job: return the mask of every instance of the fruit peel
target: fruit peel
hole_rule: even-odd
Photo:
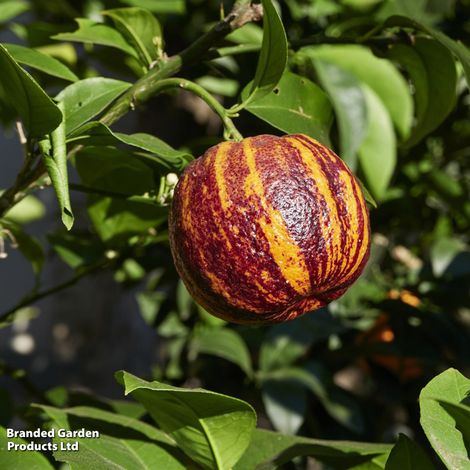
[[[370,226],[368,209],[358,182],[342,160],[333,151],[303,133],[280,137],[267,135],[246,138],[241,142],[223,142],[209,149],[185,169],[176,187],[169,217],[169,240],[176,268],[192,297],[211,314],[232,322],[244,324],[267,324],[285,321],[322,307],[343,294],[362,272],[369,256],[370,246]]]

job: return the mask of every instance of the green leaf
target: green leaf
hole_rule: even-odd
[[[229,361],[239,366],[249,377],[253,375],[252,364],[250,354],[247,345],[239,334],[234,330],[227,328],[212,328],[202,327],[195,330],[190,346],[190,350],[192,354],[208,354],[220,357]]]
[[[307,396],[306,389],[300,384],[293,382],[280,381],[272,380],[274,381],[267,380],[262,385],[262,397],[266,412],[272,423],[275,429],[286,434],[296,434],[304,421],[307,407]]]
[[[336,321],[326,309],[318,310],[314,315],[302,316],[292,321],[275,325],[269,329],[260,348],[259,359],[259,364],[261,371],[268,372],[289,366],[306,354],[309,348],[318,341],[325,340],[331,335],[340,333],[344,329],[338,321]]]
[[[410,138],[406,143],[408,147],[414,145],[440,125],[449,114],[455,105],[457,81],[457,74],[454,60],[449,50],[437,41],[422,37],[417,37],[413,46],[398,44],[388,50],[389,57],[402,65],[409,74],[414,86],[416,103],[416,123]]]
[[[157,382],[147,382],[126,372],[118,372],[117,377],[118,381],[124,386],[126,394],[130,394],[138,401],[142,403],[159,426],[173,438],[184,452],[203,467],[211,469],[220,469],[231,468],[239,459],[249,445],[256,421],[256,415],[251,406],[241,400],[201,389],[187,389],[175,387]]]
[[[137,58],[137,54],[133,47],[129,44],[119,31],[113,28],[86,18],[77,18],[76,21],[78,24],[78,28],[75,32],[60,33],[53,36],[50,38],[62,41],[68,41],[84,43],[89,43],[106,46],[113,47],[133,56],[133,57]]]
[[[211,93],[229,97],[236,97],[239,87],[238,81],[231,79],[206,75],[197,79],[196,83],[204,88]]]
[[[320,88],[308,79],[290,72],[286,71],[275,88],[264,96],[248,104],[246,109],[253,114],[286,133],[303,133],[312,137],[327,145],[329,144],[329,131],[332,120],[332,109],[328,98]],[[247,94],[250,84],[241,95]]]
[[[14,44],[4,44],[4,46],[14,59],[19,63],[34,68],[47,74],[53,76],[74,82],[79,80],[77,76],[66,66],[58,60],[48,55],[31,48],[26,47]]]
[[[0,23],[4,23],[25,12],[29,10],[29,5],[27,2],[16,0],[11,1],[2,1],[0,9]]]
[[[375,57],[370,50],[362,46],[354,45],[325,45],[305,48],[301,51],[316,59],[333,63],[354,75],[359,81],[372,89],[384,105],[401,136],[405,138],[409,135],[413,116],[413,102],[408,84],[395,67],[390,61]]]
[[[259,26],[253,23],[246,23],[246,24],[230,33],[230,34],[226,36],[226,40],[233,42],[237,44],[248,44],[259,45],[261,46],[263,38],[263,29]]]
[[[366,186],[364,185],[360,179],[356,178],[357,182],[358,182],[362,192],[365,200],[368,204],[374,208],[378,207],[377,203],[370,193]]]
[[[439,238],[432,246],[430,252],[431,263],[434,276],[438,278],[444,275],[451,265],[454,260],[458,255],[460,253],[465,251],[465,244],[459,240],[454,238]]]
[[[50,178],[58,200],[61,212],[61,219],[68,231],[72,228],[74,222],[74,218],[71,206],[68,182],[67,157],[65,135],[65,121],[61,121],[63,122],[51,133],[50,138],[43,139],[39,144],[47,172]],[[58,106],[63,112],[64,106],[63,101]]]
[[[315,60],[314,64],[321,85],[327,92],[331,100],[337,118],[340,137],[340,156],[352,170],[355,170],[357,165],[357,153],[367,131],[367,107],[366,98],[358,80],[350,73],[334,64],[321,60]]]
[[[19,66],[4,46],[0,44],[0,70],[2,71],[0,75],[0,104],[11,110],[10,114],[15,114],[20,117],[26,129],[31,137],[38,137],[50,132],[58,126],[62,119],[62,113],[45,92],[30,75]]]
[[[150,134],[140,133],[130,135],[111,131],[109,127],[99,122],[90,122],[72,133],[69,141],[77,141],[86,145],[94,145],[98,146],[111,145],[116,145],[123,143],[138,149],[153,153],[151,156],[140,154],[135,156],[146,163],[161,170],[162,166],[171,171],[181,172],[187,165],[189,161],[193,159],[192,155],[184,151],[174,149],[165,142]]]
[[[455,422],[455,426],[461,433],[465,442],[466,447],[467,451],[470,447],[470,407],[463,402],[461,403],[453,403],[446,400],[437,400],[441,407],[445,409],[449,415],[453,418]],[[468,394],[466,400],[468,403]]]
[[[114,135],[120,140],[126,144],[152,153],[161,165],[166,166],[169,170],[176,169],[181,171],[193,157],[187,152],[174,149],[165,142],[150,134],[140,133],[129,135],[121,133],[115,133]]]
[[[121,8],[104,11],[103,14],[109,16],[114,22],[116,27],[127,41],[135,49],[142,64],[149,68],[154,61],[159,58],[162,50],[162,34],[160,25],[155,17],[147,10],[135,7],[131,8]]]
[[[455,425],[455,418],[438,402],[442,400],[451,403],[458,404],[467,399],[470,393],[470,380],[454,369],[450,368],[433,379],[423,388],[419,397],[420,411],[420,421],[426,435],[432,446],[449,470],[460,468],[468,468],[468,452],[463,434]]]
[[[42,453],[34,451],[16,450],[8,449],[8,442],[25,445],[30,443],[20,438],[8,438],[6,429],[0,426],[0,467],[3,469],[28,470],[53,470],[53,467]]]
[[[67,135],[100,113],[131,86],[131,84],[123,81],[100,77],[95,77],[82,80],[66,87],[62,92],[57,95],[56,100],[63,102]]]
[[[120,0],[121,2],[126,4],[146,9],[154,13],[169,14],[184,14],[186,11],[185,0]]]
[[[392,16],[385,21],[384,26],[389,27],[400,26],[398,27],[412,28],[425,33],[431,36],[452,52],[462,64],[466,77],[468,86],[470,86],[470,52],[465,45],[460,42],[455,41],[444,34],[443,33],[409,18],[402,16]]]
[[[391,452],[386,463],[385,470],[433,470],[434,466],[427,455],[418,444],[413,441],[403,434],[400,434],[397,442]]]
[[[293,382],[301,384],[312,392],[319,400],[331,416],[346,427],[357,433],[363,432],[364,424],[362,412],[357,403],[349,394],[334,385],[326,370],[318,363],[311,362],[304,365],[303,368],[297,367],[291,367],[277,370],[261,376],[263,381],[270,380],[276,380],[286,382]]]
[[[386,19],[394,15],[402,15],[406,17],[413,18],[420,22],[429,23],[435,22],[438,17],[436,14],[439,7],[436,4],[440,6],[447,2],[440,0],[437,2],[430,2],[427,0],[414,0],[412,3],[407,0],[388,0],[385,1],[377,14],[377,19],[382,20]]]
[[[60,257],[63,261],[73,269],[77,269],[81,267],[88,266],[98,261],[103,255],[104,247],[97,238],[87,238],[84,234],[60,233],[50,233],[48,236],[48,240],[53,249]]]
[[[288,48],[286,34],[281,20],[271,0],[262,0],[263,9],[264,13],[263,18],[263,38],[256,71],[249,94],[244,100],[242,104],[244,106],[266,95],[274,89],[280,80],[286,66]]]
[[[75,162],[77,170],[83,182],[87,187],[111,193],[110,197],[90,196],[88,204],[88,211],[97,232],[103,241],[117,241],[126,240],[130,236],[154,229],[166,220],[168,209],[164,207],[159,207],[149,198],[144,201],[131,199],[135,195],[141,195],[155,190],[154,174],[147,165],[134,158],[132,154],[109,147],[87,147],[78,154]]]
[[[280,468],[286,463],[298,456],[310,456],[325,463],[333,468],[350,468],[359,463],[372,459],[376,456],[385,455],[389,453],[392,446],[385,444],[375,444],[364,442],[340,441],[312,439],[296,436],[288,436],[264,430],[256,429],[249,447],[245,453],[234,468],[234,470],[240,470],[251,469],[264,470]]]
[[[40,219],[43,218],[46,212],[46,209],[44,205],[39,199],[32,195],[28,195],[18,203],[13,206],[5,215],[5,218],[19,224],[27,224]]]
[[[378,200],[382,199],[389,184],[395,169],[396,163],[396,144],[395,135],[390,117],[382,102],[373,91],[364,85],[363,90],[366,97],[367,106],[368,124],[367,134],[359,150],[359,160],[360,166],[364,174],[366,183],[374,198]]]
[[[58,461],[70,463],[72,470],[110,470],[121,469],[144,470],[157,469],[161,468],[167,470],[183,470],[187,468],[184,462],[179,461],[171,452],[158,445],[144,441],[132,439],[120,439],[105,435],[100,435],[100,437],[83,439],[54,438],[54,443],[60,446],[72,445],[78,442],[78,449],[54,451],[54,456]]]
[[[80,406],[68,408],[57,408],[45,405],[32,405],[36,408],[40,409],[48,415],[59,427],[67,424],[64,429],[73,430],[82,427],[89,429],[98,430],[100,433],[109,434],[115,437],[121,437],[137,439],[147,439],[175,447],[175,443],[169,436],[159,429],[155,427],[137,419],[97,408],[86,406]],[[75,426],[70,426],[71,422]]]

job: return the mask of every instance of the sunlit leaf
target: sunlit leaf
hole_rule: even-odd
[[[100,113],[131,86],[131,84],[123,81],[100,77],[85,79],[68,86],[56,96],[56,100],[63,102],[67,135]]]
[[[20,67],[4,46],[0,44],[0,70],[2,71],[0,75],[0,104],[10,110],[10,116],[16,115],[20,117],[29,135],[33,137],[38,137],[50,132],[58,126],[62,119],[62,113],[46,93],[29,74]]]
[[[241,400],[201,389],[186,389],[163,384],[156,381],[152,382],[146,382],[126,372],[120,372],[116,375],[118,380],[125,388],[126,394],[130,394],[138,401],[142,403],[159,426],[173,438],[184,452],[194,460],[206,468],[231,468],[239,459],[248,446],[255,426],[256,418],[254,411],[251,406]]]
[[[133,8],[123,8],[108,10],[102,13],[111,18],[123,36],[134,48],[137,53],[142,64],[148,67],[158,58],[163,46],[160,26],[156,18],[147,10],[135,7]]]
[[[247,110],[277,128],[287,133],[303,133],[312,137],[325,144],[329,144],[329,131],[332,121],[332,109],[328,98],[320,88],[308,79],[290,72],[286,71],[275,88],[263,97],[259,98],[247,105]],[[250,86],[249,84],[242,94],[243,98],[248,92]]]

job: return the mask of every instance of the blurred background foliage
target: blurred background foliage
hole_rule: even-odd
[[[30,195],[8,213],[2,224],[7,252],[13,249],[7,235],[12,233],[23,254],[31,261],[38,278],[33,296],[42,291],[41,266],[57,256],[71,268],[72,284],[100,269],[112,270],[116,284],[136,292],[135,301],[145,322],[159,338],[158,360],[152,367],[152,378],[177,385],[202,387],[246,400],[256,408],[261,427],[313,437],[393,442],[400,431],[423,442],[420,428],[417,398],[423,385],[448,366],[470,374],[470,242],[470,100],[464,70],[470,70],[470,62],[458,60],[431,31],[439,31],[468,45],[470,40],[470,0],[288,0],[276,3],[289,41],[288,68],[277,87],[268,95],[249,105],[234,121],[243,136],[304,132],[332,145],[360,177],[378,204],[371,208],[373,239],[371,258],[363,277],[341,298],[328,307],[285,324],[259,328],[230,325],[211,316],[193,302],[175,272],[168,247],[166,225],[168,205],[176,179],[186,162],[223,138],[220,121],[204,102],[186,92],[173,92],[154,98],[112,129],[150,133],[172,146],[148,164],[152,150],[140,145],[126,148],[111,135],[103,147],[103,135],[90,133],[81,152],[75,156],[72,174],[72,207],[77,194],[92,186],[96,192],[87,195],[87,210],[76,210],[76,225],[70,233],[62,229],[47,234],[47,245],[42,247],[28,233],[28,224],[44,215],[46,208],[39,198]],[[36,79],[52,97],[78,78],[107,77],[132,83],[146,72],[140,61],[123,47],[106,47],[106,36],[86,30],[99,23],[115,24],[102,10],[127,6],[140,6],[154,12],[162,27],[161,54],[173,55],[192,43],[231,8],[231,2],[189,0],[53,1],[0,0],[0,27],[14,32],[14,42],[45,53],[68,67],[48,76],[11,45],[8,49],[18,62],[30,67]],[[211,56],[182,72],[182,76],[200,84],[229,109],[254,75],[263,32],[260,24],[249,24],[229,36]],[[396,21],[383,28],[383,22],[394,15],[407,16],[424,26],[421,32]],[[116,194],[141,197],[148,193],[160,203],[158,209],[142,202],[112,196]],[[10,420],[6,392],[1,392],[0,423],[5,426]],[[4,363],[5,374],[19,374],[25,386],[32,385],[13,366]],[[1,118],[7,124],[12,118],[3,107]],[[81,38],[75,18],[80,18]]]

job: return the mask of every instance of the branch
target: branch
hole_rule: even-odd
[[[125,93],[118,99],[102,117],[100,121],[107,125],[113,124],[135,107],[136,103],[142,103],[151,98],[158,87],[158,82],[163,79],[174,75],[184,68],[195,64],[205,57],[210,49],[218,44],[229,33],[249,22],[258,21],[262,18],[262,7],[258,4],[252,4],[245,2],[236,2],[230,14],[220,21],[216,25],[187,48],[180,53],[158,64],[138,81]],[[20,171],[14,185],[4,192],[0,197],[0,219],[14,205],[25,196],[29,188],[35,184],[36,180],[44,175],[45,169],[42,163],[32,169],[30,165]],[[68,153],[76,153],[77,146]]]
[[[152,96],[155,96],[169,89],[176,88],[187,90],[199,97],[219,116],[225,129],[225,138],[240,141],[244,138],[237,129],[228,114],[225,108],[208,92],[198,84],[186,79],[174,77],[160,80],[152,87]],[[138,103],[139,97],[135,96],[134,102]]]
[[[159,80],[172,76],[179,72],[183,68],[193,65],[205,57],[209,50],[218,43],[231,32],[249,22],[261,20],[262,12],[260,5],[240,4],[236,4],[231,13],[186,49],[179,54],[172,57],[162,64],[158,64],[132,86],[104,115],[100,120],[104,124],[111,125],[135,107],[135,104],[144,102],[154,95],[155,91],[158,87]]]

